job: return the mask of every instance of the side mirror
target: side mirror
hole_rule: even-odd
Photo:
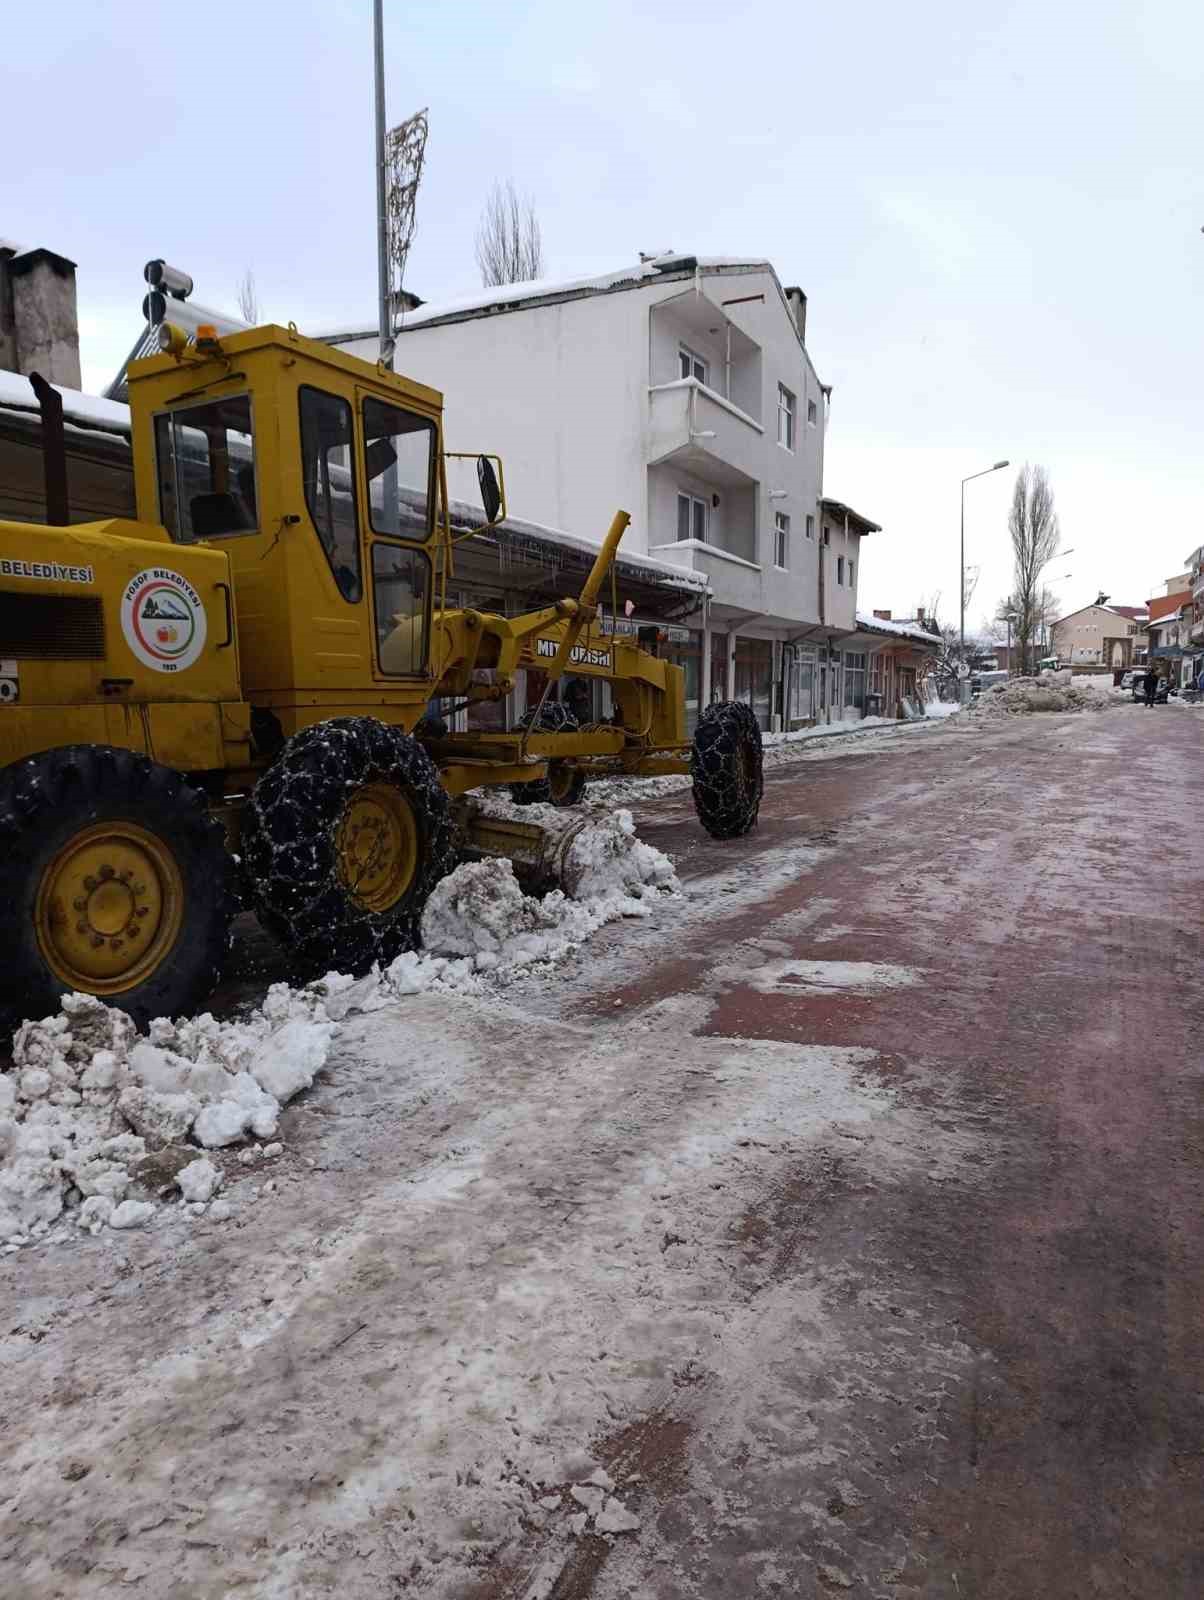
[[[503,507],[503,498],[492,460],[483,454],[477,457],[477,475],[482,503],[488,523],[493,526],[498,520]]]

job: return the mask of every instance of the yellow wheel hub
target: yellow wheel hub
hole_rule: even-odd
[[[162,964],[174,946],[183,921],[184,895],[182,876],[176,860],[161,839],[135,823],[104,822],[80,831],[59,850],[42,874],[35,909],[36,932],[41,953],[54,974],[71,989],[102,996],[126,992],[146,980]]]
[[[336,847],[339,877],[358,905],[372,913],[391,910],[410,888],[417,869],[419,849],[417,824],[409,801],[401,790],[384,782],[362,787],[351,794],[338,825]]]

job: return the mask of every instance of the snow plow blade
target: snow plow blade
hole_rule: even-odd
[[[573,846],[582,833],[597,822],[597,818],[588,814],[566,817],[553,814],[547,822],[535,822],[491,814],[471,800],[461,802],[457,810],[460,849],[468,858],[500,857],[510,859],[517,877],[530,887],[541,889],[559,887],[571,898],[575,896],[582,870],[581,863],[574,858]]]

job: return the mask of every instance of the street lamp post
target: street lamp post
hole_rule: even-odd
[[[1010,464],[1007,459],[995,462],[991,467],[961,479],[960,559],[960,583],[959,587],[960,613],[959,639],[960,643],[960,665],[964,668],[965,656],[965,573],[964,492],[966,483],[980,477],[1005,468]]]

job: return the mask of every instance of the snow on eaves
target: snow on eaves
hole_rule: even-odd
[[[926,630],[912,624],[885,620],[877,617],[870,613],[856,612],[857,627],[866,630],[892,634],[919,642],[931,647],[937,647],[940,642],[936,636]]]
[[[404,315],[400,331],[404,332],[435,321],[499,309],[526,301],[552,299],[581,294],[606,292],[624,286],[636,287],[662,278],[676,270],[683,270],[687,259],[704,271],[763,268],[769,270],[771,265],[763,258],[685,256],[677,252],[613,270],[597,276],[562,280],[540,279],[482,289],[466,295],[424,305]],[[348,340],[377,340],[377,329],[360,320],[313,334],[316,338],[341,345]]]
[[[69,425],[115,434],[128,439],[131,431],[130,411],[127,405],[59,386],[53,385],[63,400],[65,422]],[[30,381],[26,376],[0,370],[0,410],[18,411],[40,416],[40,409]]]

